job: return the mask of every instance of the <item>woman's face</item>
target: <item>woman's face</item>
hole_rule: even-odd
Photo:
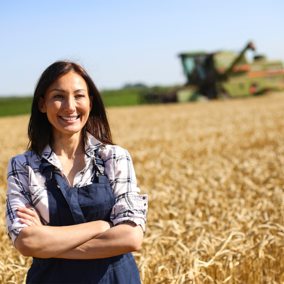
[[[86,123],[87,122],[92,105],[92,97],[89,97],[87,84],[81,76],[74,72],[70,72],[58,78],[47,90],[45,94],[45,98],[40,98],[39,105],[39,109],[42,113],[46,113],[49,121],[52,125],[54,138],[58,135],[64,134],[69,135],[79,133]]]

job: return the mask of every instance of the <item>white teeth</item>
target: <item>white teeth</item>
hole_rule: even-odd
[[[63,120],[71,121],[74,120],[75,120],[79,117],[61,117]]]

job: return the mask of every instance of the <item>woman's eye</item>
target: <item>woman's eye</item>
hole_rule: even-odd
[[[78,98],[81,98],[86,96],[83,94],[79,94],[75,96]]]
[[[62,98],[63,96],[61,94],[57,94],[53,97],[56,98]]]

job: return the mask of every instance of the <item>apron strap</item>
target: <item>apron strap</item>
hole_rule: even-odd
[[[45,175],[46,180],[45,185],[47,185],[51,180],[53,176],[53,173],[55,169],[55,166],[54,166],[47,161],[46,159],[42,159],[42,161],[39,167],[40,172],[44,177]]]
[[[50,200],[53,200],[53,194],[54,190],[57,190],[57,184],[54,178],[53,177],[53,173],[55,169],[55,166],[54,166],[47,161],[47,160],[43,158],[39,167],[40,173],[46,178],[45,185],[47,189],[48,201],[49,205],[49,209],[50,221],[52,218],[54,225],[60,226],[59,225],[56,214],[57,210],[57,206],[55,202],[50,202]]]
[[[93,177],[92,181],[98,183],[108,183],[109,181],[106,175],[105,174],[104,169],[105,167],[104,162],[98,153],[98,149],[96,149],[95,152],[95,156],[93,160],[96,171]]]

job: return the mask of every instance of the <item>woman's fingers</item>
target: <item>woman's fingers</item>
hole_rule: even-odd
[[[35,212],[36,213],[35,217],[36,216],[40,222],[40,214],[36,208],[31,206],[31,205],[27,203],[26,206],[27,208]]]
[[[28,208],[20,207],[18,209],[17,215],[21,218],[25,220],[28,220],[33,223],[31,224],[38,225],[42,225],[40,220],[39,216],[35,210],[36,209],[30,209],[33,207]]]
[[[21,212],[17,212],[17,214],[20,218],[31,221],[31,222],[35,223],[36,222],[36,218],[34,218],[34,217],[27,214]]]
[[[35,217],[37,216],[37,213],[35,212],[36,211],[28,208],[23,207],[19,207],[18,210],[19,211],[28,215]]]
[[[37,218],[32,217],[29,215],[19,212],[17,212],[17,214],[20,218],[21,223],[24,223],[30,226],[38,225],[38,226],[42,224],[36,219]]]
[[[26,224],[29,226],[35,226],[36,224],[31,221],[27,219],[22,219],[21,217],[20,221],[21,223]]]
[[[24,205],[27,207],[25,208],[27,208],[35,212],[36,212],[36,209],[28,203]]]

